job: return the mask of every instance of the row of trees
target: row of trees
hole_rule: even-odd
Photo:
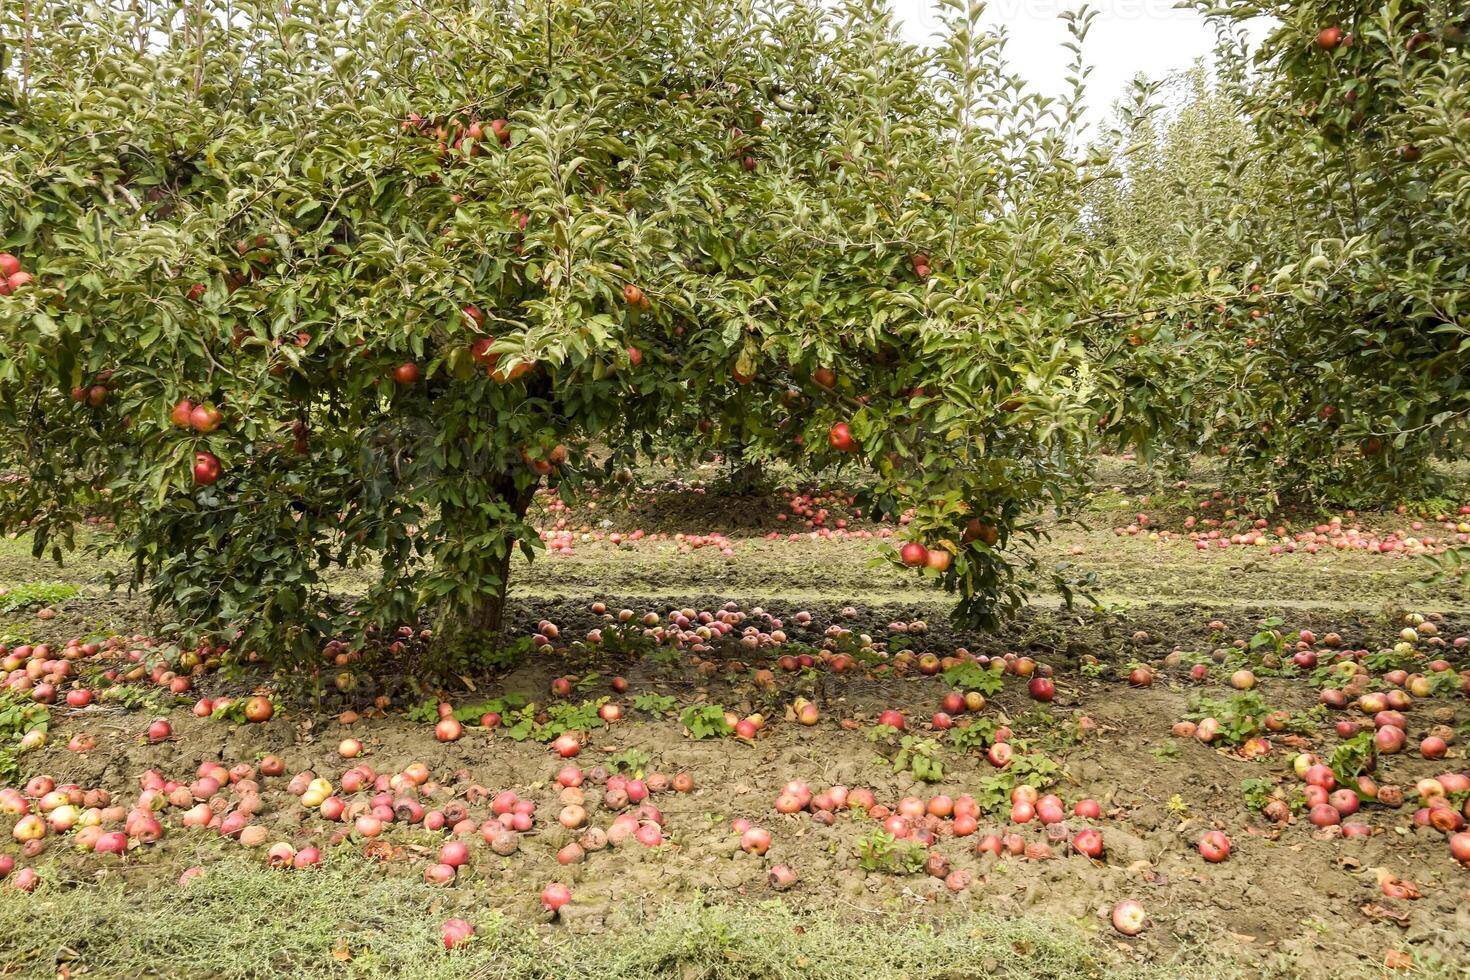
[[[1381,380],[1333,344],[1350,312],[1414,388],[1382,458],[1400,460],[1448,427],[1459,402],[1416,400],[1445,390],[1443,327],[1452,268],[1392,244],[1435,231],[1446,250],[1452,183],[1382,178],[1355,186],[1352,211],[1283,205],[1288,173],[1323,180],[1310,155],[1325,152],[1281,111],[1282,96],[1342,67],[1295,18],[1270,43],[1262,76],[1233,73],[1220,113],[1240,157],[1280,152],[1291,168],[1249,162],[1260,207],[1233,209],[1218,185],[1189,212],[1201,230],[1153,235],[1136,217],[1173,166],[1079,144],[1088,13],[1069,18],[1078,54],[1068,98],[1044,100],[1012,74],[976,0],[943,2],[945,34],[929,52],[903,42],[882,0],[646,0],[454,0],[189,1],[181,7],[35,0],[4,26],[0,198],[3,243],[35,276],[0,302],[0,453],[26,479],[5,485],[0,520],[59,554],[84,516],[105,513],[134,560],[134,577],[189,630],[243,632],[240,645],[283,661],[317,651],[325,635],[436,611],[442,636],[473,643],[498,626],[511,553],[535,542],[524,515],[536,487],[606,479],[676,426],[683,437],[729,439],[814,470],[852,460],[870,471],[877,508],[917,511],[912,527],[966,622],[992,623],[1048,573],[1025,558],[1039,502],[1063,505],[1083,481],[1098,435],[1144,447],[1229,445],[1251,460],[1314,449],[1290,424],[1317,389],[1333,391],[1344,434],[1374,435],[1384,415],[1376,390],[1344,390],[1343,375]],[[1419,90],[1395,89],[1391,139],[1422,146],[1418,166],[1451,169]],[[349,608],[328,594],[323,575],[336,566],[377,568],[375,584]],[[1430,69],[1374,50],[1366,23],[1350,55],[1377,71]],[[1400,237],[1384,242],[1384,209],[1427,188]],[[1301,214],[1292,234],[1235,225]],[[1309,391],[1290,376],[1316,361],[1330,365]],[[1414,433],[1420,404],[1452,415]]]
[[[1092,201],[1097,233],[1108,242],[1138,248],[1158,240],[1194,261],[1264,285],[1255,302],[1192,322],[1186,334],[1142,345],[1130,368],[1151,405],[1135,422],[1160,434],[1155,447],[1179,454],[1201,450],[1226,452],[1230,476],[1268,503],[1306,495],[1357,506],[1435,493],[1433,456],[1462,454],[1470,417],[1470,326],[1466,313],[1470,253],[1464,231],[1470,205],[1470,67],[1466,44],[1470,13],[1461,3],[1293,3],[1265,11],[1254,2],[1201,5],[1222,30],[1215,85],[1200,71],[1188,76],[1178,111],[1164,115],[1139,109],[1124,114],[1128,136],[1144,148],[1130,158],[1127,182],[1100,187]],[[1268,271],[1315,251],[1337,270],[1328,288],[1307,293],[1272,288]],[[1265,12],[1279,23],[1254,50],[1243,41],[1240,25]]]

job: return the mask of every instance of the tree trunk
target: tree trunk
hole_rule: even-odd
[[[747,496],[759,492],[764,479],[764,469],[760,464],[746,460],[744,442],[735,442],[730,444],[727,451],[727,464],[729,468],[728,483],[731,492],[736,495]]]
[[[482,594],[464,614],[464,628],[476,639],[499,641],[503,627],[511,559],[516,546],[510,544],[499,554],[492,558],[494,572],[499,585],[494,591]],[[494,488],[499,495],[510,503],[517,520],[523,519],[540,484],[539,478],[522,489],[518,489],[513,474],[506,473],[495,481]]]

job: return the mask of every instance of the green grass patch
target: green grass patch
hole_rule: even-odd
[[[65,583],[28,582],[0,589],[0,613],[9,613],[24,609],[39,608],[60,603],[80,595],[80,587]]]
[[[167,883],[140,888],[137,868],[122,875],[134,881],[126,891],[119,880],[73,887],[44,883],[32,897],[0,890],[0,962],[5,976],[55,977],[60,962],[95,976],[161,976],[223,980],[278,976],[298,978],[501,978],[611,980],[666,977],[681,980],[846,980],[858,976],[886,980],[973,976],[1065,978],[1168,976],[1111,965],[1098,944],[1074,927],[1042,919],[1006,920],[982,913],[935,922],[894,914],[824,913],[802,917],[779,902],[742,906],[671,905],[610,935],[573,934],[563,927],[528,928],[466,902],[467,896],[366,869],[325,868],[309,873],[275,872],[231,858],[210,866],[207,875],[182,888]],[[451,953],[443,950],[439,925],[451,915],[466,918],[478,928],[475,942]],[[639,903],[630,900],[626,913],[631,918]]]

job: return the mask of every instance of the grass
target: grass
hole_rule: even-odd
[[[80,588],[74,584],[64,583],[28,582],[0,589],[0,614],[33,607],[37,608],[63,602],[80,594]]]
[[[554,980],[574,975],[584,980],[669,977],[678,980],[848,980],[856,976],[915,980],[978,975],[1037,978],[1167,977],[1181,974],[1109,963],[1098,946],[1077,927],[1040,918],[1017,920],[977,913],[935,924],[899,914],[799,916],[780,902],[746,906],[674,905],[643,918],[632,895],[614,935],[574,933],[564,927],[518,928],[492,911],[452,908],[455,894],[359,868],[325,868],[306,873],[276,872],[234,858],[210,865],[207,875],[180,889],[170,884],[144,891],[133,881],[126,892],[119,880],[75,887],[43,884],[32,897],[0,890],[0,976],[55,977],[60,962],[101,977],[140,976],[205,977],[229,980],[281,974],[295,978],[401,977]],[[442,948],[439,923],[454,915],[476,924],[475,942],[450,954]]]

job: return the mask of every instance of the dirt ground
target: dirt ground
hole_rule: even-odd
[[[1411,701],[1403,753],[1375,757],[1374,780],[1406,789],[1401,808],[1369,803],[1343,821],[1368,826],[1361,838],[1309,823],[1291,757],[1305,751],[1327,760],[1345,742],[1338,721],[1373,722],[1359,711],[1317,708],[1323,675],[1282,666],[1301,630],[1341,635],[1340,647],[1312,646],[1328,664],[1338,649],[1368,651],[1366,692],[1399,688],[1384,676],[1395,663],[1422,674],[1437,657],[1464,671],[1470,652],[1452,642],[1470,632],[1470,612],[1454,582],[1423,586],[1424,562],[1399,554],[1336,551],[1273,555],[1249,546],[1200,554],[1190,542],[1115,533],[1147,511],[1150,528],[1183,531],[1193,494],[1127,486],[1094,499],[1086,527],[1058,526],[1042,553],[1099,573],[1098,607],[1069,610],[1043,600],[1000,632],[976,635],[948,627],[945,598],[897,571],[869,567],[876,539],[768,540],[788,502],[778,497],[716,503],[687,486],[545,518],[588,529],[730,535],[732,555],[664,540],[575,542],[571,556],[548,555],[518,572],[512,634],[528,637],[550,621],[560,636],[505,671],[449,696],[461,708],[519,694],[542,709],[616,703],[624,717],[589,729],[575,765],[635,776],[689,774],[695,789],[651,794],[663,822],[659,847],[631,840],[562,866],[556,854],[586,832],[560,826],[557,812],[579,796],[590,827],[608,829],[617,813],[592,779],[572,794],[555,782],[564,761],[542,741],[512,736],[510,712],[497,730],[468,724],[458,742],[437,742],[432,722],[402,712],[430,699],[389,675],[367,674],[315,706],[286,703],[263,725],[191,716],[195,697],[249,694],[262,678],[210,674],[177,699],[142,681],[139,696],[52,710],[48,745],[19,757],[19,784],[41,773],[132,805],[146,769],[189,784],[203,763],[258,765],[270,753],[285,760],[285,776],[258,778],[268,841],[320,847],[329,868],[364,865],[415,890],[447,834],[398,820],[373,842],[303,806],[286,782],[305,769],[326,778],[346,801],[369,799],[340,790],[343,771],[362,762],[387,775],[420,761],[432,775],[417,792],[426,810],[461,802],[478,824],[504,789],[536,804],[534,823],[505,857],[471,833],[468,864],[430,900],[433,917],[498,915],[551,937],[636,936],[657,907],[732,906],[852,922],[943,922],[971,914],[1045,925],[1084,944],[1090,971],[1175,976],[1320,976],[1463,975],[1470,958],[1470,872],[1451,860],[1444,832],[1414,823],[1419,779],[1465,770],[1470,698],[1446,688]],[[33,901],[31,917],[109,886],[138,897],[173,889],[184,868],[266,863],[266,855],[208,829],[185,829],[178,806],[161,812],[164,838],[112,859],[81,851],[53,833],[43,854],[25,858],[9,833],[17,818],[0,816],[0,850],[37,869],[42,883],[31,897],[0,887],[0,922]],[[1008,789],[1016,777],[930,722],[954,683],[922,672],[919,656],[956,654],[1025,657],[1054,670],[1054,700],[1030,698],[1025,677],[1007,673],[982,710],[954,717],[1005,725],[1041,792],[1058,795],[1067,815],[1061,827],[1012,823]],[[138,601],[103,591],[96,564],[59,570],[30,560],[17,540],[0,552],[0,577],[14,599],[0,626],[8,646],[150,632]],[[854,809],[780,814],[775,801],[793,779],[819,794],[831,786],[868,787],[879,805],[973,794],[985,807],[974,833],[957,837],[955,820],[928,821],[951,879],[874,854],[881,822]],[[706,654],[637,638],[618,651],[584,641],[590,630],[615,631],[593,602],[636,614],[735,609],[746,614],[729,639]],[[108,974],[122,963],[76,936],[60,954],[45,937],[0,936],[0,975]],[[1238,746],[1171,734],[1177,721],[1234,705],[1286,712],[1291,720],[1258,758],[1243,758]],[[781,669],[782,654],[819,654],[829,626],[872,637],[888,655],[861,654],[852,669]],[[756,738],[692,737],[684,713],[705,704],[766,721]],[[896,709],[943,769],[922,781],[901,756],[901,735],[874,729],[881,711]],[[990,832],[1050,845],[1050,857],[978,854],[975,845]],[[1109,911],[1126,898],[1143,903],[1150,925],[1137,939],[1112,929]],[[1349,518],[1374,532],[1411,534],[1416,515],[1387,512]],[[730,821],[743,818],[772,835],[768,854],[746,854]],[[575,899],[550,921],[537,898],[548,881],[567,883]],[[1067,841],[1084,826],[1103,831],[1103,859],[1072,853]],[[1454,733],[1445,759],[1423,759],[1415,747],[1437,725]],[[1229,858],[1207,864],[1195,844],[1210,829],[1229,835]],[[752,648],[732,642],[746,625],[771,633],[778,619],[787,641]],[[1270,820],[1247,803],[1276,794],[1293,810],[1288,823]],[[1240,667],[1256,672],[1260,702],[1243,701],[1228,679]],[[1428,618],[1409,650],[1389,655],[1411,613]],[[352,971],[338,963],[276,964],[302,976]],[[167,715],[174,737],[152,745],[143,734],[151,718]],[[1383,879],[1412,881],[1421,898],[1391,898]],[[1125,675],[1135,663],[1153,668],[1152,687],[1131,687]],[[342,738],[360,739],[365,754],[348,762],[337,753]],[[1076,967],[1027,969],[1024,948],[1016,975],[1066,975]],[[789,865],[798,881],[778,891],[768,871]],[[891,976],[958,976],[915,963]],[[816,724],[798,723],[801,698],[817,705]],[[1075,817],[1076,801],[1097,800],[1100,817]],[[92,751],[67,750],[78,733],[96,737]],[[975,964],[977,974],[1016,968],[1009,962]],[[1291,526],[1309,527],[1331,515],[1299,515]],[[551,694],[556,678],[573,680],[569,694]],[[372,709],[379,694],[394,698],[386,714]],[[82,677],[110,663],[101,654]]]

